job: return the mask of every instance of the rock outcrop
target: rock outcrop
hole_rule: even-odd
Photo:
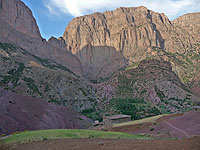
[[[84,16],[73,19],[67,26],[63,36],[67,44],[68,49],[75,55],[79,54],[82,50],[87,51],[91,51],[85,47],[88,45],[95,47],[104,46],[112,47],[126,59],[130,64],[134,62],[138,62],[147,58],[157,56],[157,52],[153,51],[156,47],[163,51],[170,53],[174,53],[185,54],[190,51],[194,51],[199,52],[200,46],[198,45],[200,37],[200,29],[198,23],[200,20],[200,13],[188,14],[171,21],[162,13],[157,13],[146,8],[142,6],[142,7],[123,8],[119,8],[113,11],[107,11],[103,13],[96,13],[89,15]],[[99,57],[103,56],[103,54],[99,52]],[[111,72],[115,72],[113,71],[116,70],[111,68]],[[87,58],[79,58],[82,60]],[[180,75],[184,73],[179,72]]]
[[[17,31],[27,35],[33,38],[41,38],[40,32],[35,19],[34,18],[30,9],[20,0],[0,0],[0,15],[1,21],[3,21],[7,23],[10,27],[15,29]]]
[[[6,43],[4,42],[11,43],[17,45],[34,55],[42,58],[52,60],[60,64],[61,64],[69,69],[79,75],[81,75],[83,71],[82,66],[78,58],[68,51],[65,47],[66,47],[65,42],[61,39],[63,38],[57,39],[59,40],[51,38],[49,42],[44,39],[40,36],[40,33],[38,27],[30,9],[20,0],[1,0],[0,2],[1,6],[0,13],[0,42]]]
[[[88,119],[70,108],[65,107],[61,106],[57,106],[49,103],[41,99],[31,97],[27,96],[23,96],[19,94],[14,93],[1,89],[0,90],[0,119],[1,117],[0,126],[0,134],[9,134],[18,131],[30,130],[53,129],[75,129],[77,128],[82,129],[87,128],[92,125],[91,124]]]
[[[107,11],[103,13],[97,13],[76,18],[71,21],[67,27],[63,36],[58,39],[52,37],[47,41],[41,37],[35,20],[32,15],[31,11],[19,0],[0,0],[0,63],[2,67],[0,69],[0,87],[22,94],[43,98],[48,101],[60,105],[71,106],[80,112],[95,119],[101,119],[102,114],[122,113],[127,104],[129,109],[127,113],[131,113],[136,115],[134,119],[137,119],[163,113],[172,113],[184,111],[191,109],[199,109],[199,100],[198,96],[200,84],[199,76],[200,50],[199,38],[200,29],[198,24],[200,13],[188,14],[171,21],[164,14],[151,11],[144,7],[123,8],[119,8],[113,11]]]
[[[101,82],[104,78],[110,77],[113,73],[119,70],[123,67],[128,63],[125,57],[119,52],[117,52],[115,48],[106,46],[91,46],[89,43],[87,46],[83,47],[81,51],[79,51],[76,55],[79,59],[84,69],[83,70],[83,76],[91,81],[97,82]]]
[[[63,37],[68,45],[68,49],[74,54],[81,50],[85,45],[90,44],[93,46],[101,46],[105,45],[114,47],[118,51],[122,51],[127,58],[131,56],[136,56],[138,55],[131,55],[135,53],[140,53],[140,49],[143,53],[147,53],[147,51],[153,47],[158,47],[164,50],[173,52],[174,49],[177,52],[184,52],[189,46],[198,40],[199,33],[199,27],[198,23],[200,14],[199,13],[187,14],[183,16],[178,18],[171,22],[163,13],[157,13],[146,8],[142,6],[142,7],[123,8],[119,8],[113,11],[107,11],[103,13],[96,13],[76,18],[71,21],[66,28]],[[186,35],[180,34],[183,30],[188,33]],[[193,34],[198,34],[197,36],[188,37]],[[181,41],[176,41],[177,37]],[[172,47],[174,43],[176,47]],[[132,59],[137,61],[137,58]]]
[[[51,37],[48,41],[49,44],[54,47],[58,49],[61,49],[66,50],[67,46],[63,38],[61,37],[58,38],[58,39],[54,37]]]
[[[198,40],[199,43],[200,39],[199,41],[200,37],[200,24],[199,26],[200,18],[200,13],[188,13],[190,14],[186,14],[172,21],[173,25],[177,28],[182,28],[182,30],[186,30],[188,33],[192,38],[193,39],[191,42],[195,42],[196,41],[192,41],[194,40]]]
[[[170,27],[171,29],[171,24],[167,17],[163,14],[156,13],[151,11],[144,7],[139,7],[137,8],[119,8],[114,11],[107,11],[103,13],[94,13],[94,14],[76,18],[71,21],[67,27],[63,36],[65,40],[68,45],[68,49],[72,51],[73,54],[75,54],[82,49],[85,45],[90,44],[93,46],[98,46],[105,45],[114,47],[118,51],[122,51],[125,56],[129,55],[138,49],[145,49],[151,46],[161,47],[164,48],[164,36],[168,35],[163,35]],[[162,27],[162,33],[158,30]]]

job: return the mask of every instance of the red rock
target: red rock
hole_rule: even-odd
[[[0,8],[1,6],[0,16],[1,20],[5,21],[10,27],[15,29],[15,30],[25,34],[33,38],[41,38],[41,37],[36,21],[33,16],[31,10],[20,0],[0,0]]]
[[[19,94],[14,93],[1,89],[0,90],[0,119],[1,117],[0,126],[0,134],[9,134],[18,131],[30,130],[49,129],[69,129],[84,128],[88,128],[90,125],[89,120],[75,111],[70,108],[69,108],[62,106],[57,106],[49,103],[44,100],[27,96],[23,96]]]

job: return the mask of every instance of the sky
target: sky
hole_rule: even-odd
[[[200,0],[22,0],[32,11],[35,18],[39,27],[41,34],[44,38],[48,39],[52,36],[57,37],[62,36],[67,25],[74,17],[82,16],[83,15],[90,14],[94,12],[103,12],[107,10],[113,10],[119,7],[131,7],[144,6],[151,10],[162,13],[164,13],[168,16],[170,20],[172,20],[186,13],[200,12]]]

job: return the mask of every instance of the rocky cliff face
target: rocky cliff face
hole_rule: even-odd
[[[125,57],[136,56],[138,55],[131,55],[141,50],[145,50],[144,53],[145,53],[153,47],[158,47],[166,50],[172,52],[174,51],[179,52],[184,52],[199,39],[199,25],[197,24],[199,21],[200,15],[199,13],[187,14],[183,16],[178,18],[171,22],[164,14],[157,13],[150,10],[144,7],[133,7],[131,8],[119,8],[113,11],[107,11],[103,13],[96,13],[76,18],[71,21],[67,27],[63,36],[65,40],[68,44],[68,49],[75,54],[82,49],[85,45],[90,44],[94,46],[106,45],[114,47],[118,51],[122,51]],[[185,35],[182,33],[183,31],[188,33]],[[192,37],[188,37],[192,35]],[[136,60],[137,58],[133,59]]]
[[[41,38],[41,36],[35,19],[34,19],[31,11],[22,1],[18,0],[0,0],[0,15],[1,21],[3,21],[7,23],[10,27],[15,29],[17,31],[27,35],[33,38]]]
[[[131,63],[140,61],[150,57],[154,57],[157,56],[157,52],[155,52],[155,48],[158,48],[166,52],[171,53],[187,54],[190,51],[194,51],[199,52],[199,28],[200,30],[198,23],[200,14],[198,13],[185,15],[171,22],[164,14],[157,13],[150,10],[144,7],[134,7],[132,8],[119,8],[113,11],[107,11],[103,13],[96,13],[76,18],[71,21],[66,28],[63,37],[68,45],[68,49],[75,55],[79,54],[82,50],[87,51],[91,51],[85,47],[89,44],[94,47],[99,46],[107,46],[112,47],[119,53],[131,64]],[[80,59],[85,60],[86,58],[78,56]],[[111,68],[110,72],[114,72],[115,69]],[[176,69],[179,74],[184,74]],[[104,55],[101,52],[100,58]],[[93,57],[92,55],[89,57]]]
[[[58,39],[54,37],[51,37],[48,41],[49,44],[54,47],[58,49],[66,50],[67,46],[63,38],[61,37],[58,38]]]
[[[191,14],[186,14],[172,21],[173,25],[177,28],[181,28],[187,31],[190,36],[191,36],[193,40],[198,40],[199,43],[200,35],[200,27],[199,23],[200,19],[200,13],[189,13]]]
[[[83,71],[82,66],[78,58],[69,52],[66,48],[65,41],[60,38],[58,39],[52,38],[47,41],[40,36],[40,33],[38,27],[30,9],[22,2],[19,0],[1,0],[0,2],[1,6],[0,13],[0,41],[3,42],[12,43],[19,46],[27,51],[32,54],[39,57],[46,59],[52,60],[60,64],[61,64],[71,70],[77,74],[81,75]]]
[[[137,8],[119,8],[114,11],[107,11],[104,13],[96,13],[89,15],[77,18],[71,21],[67,27],[63,36],[65,40],[68,44],[68,48],[75,54],[82,49],[85,45],[90,44],[94,46],[105,45],[114,47],[118,51],[122,51],[125,56],[129,55],[138,49],[145,49],[150,46],[154,46],[164,48],[164,39],[166,30],[171,29],[171,23],[165,15],[153,12],[144,7],[139,7]],[[158,30],[162,28],[162,33]]]
[[[97,13],[76,18],[69,23],[63,36],[58,39],[52,37],[47,41],[41,38],[35,21],[29,9],[19,0],[0,0],[0,66],[0,85],[2,88],[26,95],[43,98],[48,101],[60,105],[71,106],[80,112],[94,119],[100,119],[101,115],[109,113],[111,114],[122,113],[136,115],[134,119],[137,119],[162,113],[172,113],[184,111],[191,109],[199,109],[199,98],[194,95],[200,94],[200,69],[199,65],[200,61],[199,23],[199,13],[192,14],[188,14],[171,21],[163,14],[156,13],[144,7],[130,8],[119,8],[114,11],[107,11],[103,13]],[[85,79],[85,78],[97,82],[97,84],[93,84]]]
[[[105,78],[109,77],[115,72],[119,70],[123,67],[128,63],[125,57],[119,52],[117,52],[115,48],[107,46],[93,46],[89,44],[87,46],[83,47],[81,51],[79,51],[76,55],[79,59],[84,69],[83,70],[83,76],[91,81],[96,82],[100,82]]]

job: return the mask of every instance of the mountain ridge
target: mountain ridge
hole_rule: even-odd
[[[64,40],[66,41],[69,52],[70,51],[78,57],[83,64],[86,60],[87,62],[87,57],[81,56],[79,55],[83,49],[83,47],[90,45],[90,47],[103,46],[107,46],[112,47],[126,59],[129,65],[135,62],[138,62],[149,57],[157,56],[157,52],[154,51],[155,47],[169,53],[174,53],[183,54],[188,53],[192,48],[192,51],[198,53],[199,49],[198,43],[199,35],[200,28],[197,23],[188,23],[193,27],[189,28],[181,27],[178,22],[183,19],[185,15],[176,19],[172,21],[169,20],[166,15],[155,12],[147,9],[148,8],[141,6],[143,7],[119,8],[113,11],[107,11],[103,13],[94,13],[90,15],[81,16],[72,20],[67,26],[63,35]],[[187,14],[186,15],[189,19],[191,15],[194,16],[192,20],[199,22],[199,13]],[[87,75],[84,76],[92,76],[92,73],[87,73],[88,68],[83,66],[83,70]],[[116,71],[115,67],[110,69],[110,74]],[[104,59],[103,53],[101,54],[99,59]],[[100,69],[103,62],[99,64]],[[84,51],[91,51],[84,48]],[[94,58],[91,54],[89,57]],[[127,64],[126,62],[124,66]]]
[[[0,86],[5,89],[25,95],[34,96],[38,98],[42,98],[51,103],[59,105],[69,106],[94,120],[101,120],[104,115],[109,115],[121,113],[127,113],[136,119],[163,113],[173,113],[187,111],[191,109],[195,109],[199,110],[199,98],[200,82],[199,78],[200,70],[200,46],[199,38],[200,28],[197,23],[199,20],[199,13],[193,14],[196,17],[190,17],[191,14],[179,18],[171,22],[164,14],[157,13],[142,6],[133,8],[119,8],[114,11],[107,11],[103,13],[97,13],[76,18],[69,23],[63,36],[57,39],[52,37],[47,41],[38,34],[32,34],[29,29],[22,31],[18,26],[12,25],[5,21],[4,13],[11,13],[7,15],[14,16],[11,20],[15,20],[15,16],[20,10],[7,11],[5,8],[0,11],[0,60],[1,67],[0,78]],[[23,3],[22,10],[29,14],[27,20],[32,20],[37,31],[37,25],[29,9]],[[1,0],[5,6],[10,8],[14,7],[19,0]],[[122,106],[126,106],[131,109],[124,112]],[[22,18],[20,24],[26,23],[26,18]],[[184,26],[185,19],[190,18],[190,21]]]
[[[77,74],[81,75],[82,73],[82,67],[80,62],[79,59],[64,48],[66,46],[64,40],[63,42],[62,38],[58,39],[52,38],[47,41],[41,37],[40,32],[35,19],[32,14],[31,10],[20,0],[12,0],[4,1],[6,0],[1,0],[2,8],[0,12],[0,32],[1,36],[0,37],[0,41],[3,43],[11,43],[17,45],[32,54],[45,59],[49,59],[55,61],[60,64],[68,68]],[[19,23],[16,25],[14,24]]]

